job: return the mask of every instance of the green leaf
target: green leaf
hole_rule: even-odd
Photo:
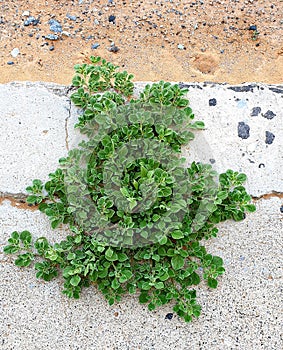
[[[118,258],[119,262],[123,262],[127,260],[128,260],[128,256],[124,253],[118,253]]]
[[[142,304],[146,303],[151,299],[149,295],[148,296],[148,292],[142,292],[139,297],[139,302]]]
[[[253,204],[248,204],[246,205],[245,206],[245,210],[247,210],[249,212],[255,212],[256,210],[256,206]]]
[[[32,237],[30,232],[28,231],[22,231],[20,234],[20,239],[26,248],[30,248],[31,246]]]
[[[15,265],[20,267],[24,267],[29,266],[32,260],[34,260],[34,257],[32,253],[27,253],[19,255],[17,259],[15,261]]]
[[[182,231],[178,230],[174,231],[173,231],[171,235],[173,239],[177,239],[176,240],[184,238],[184,235]]]
[[[70,280],[70,284],[73,286],[78,286],[81,281],[81,277],[78,275],[74,275]]]
[[[207,281],[207,283],[209,287],[214,289],[217,288],[218,283],[216,279],[209,277]]]
[[[114,252],[110,247],[106,250],[105,255],[107,259],[111,259],[113,255]]]
[[[183,258],[183,257],[179,255],[174,255],[176,256],[173,256],[171,260],[171,264],[173,268],[173,269],[178,270],[184,267],[185,262],[185,258]]]
[[[113,279],[111,283],[111,287],[115,290],[119,288],[120,286],[120,285],[119,281],[115,278],[116,279]]]
[[[156,282],[154,285],[155,288],[158,289],[163,289],[164,287],[164,283],[162,282]]]
[[[7,245],[9,246],[5,246],[3,249],[4,253],[9,254],[13,254],[19,251],[20,250],[20,246],[16,245]]]
[[[167,242],[167,238],[168,237],[164,236],[160,238],[158,242],[159,242],[160,245],[165,245]]]

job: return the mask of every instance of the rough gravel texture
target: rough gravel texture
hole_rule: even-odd
[[[201,0],[187,1],[165,0],[156,1],[150,0],[135,1],[87,0],[58,1],[54,0],[6,0],[0,2],[0,83],[17,80],[50,81],[67,84],[71,82],[74,64],[88,61],[89,55],[100,55],[134,73],[137,80],[155,81],[160,79],[172,81],[210,81],[234,83],[251,82],[282,83],[283,76],[283,0],[270,1],[262,0]],[[20,54],[15,58],[10,55],[13,48],[19,48]],[[98,42],[99,47],[93,47]]]

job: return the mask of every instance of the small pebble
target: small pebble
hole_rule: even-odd
[[[217,102],[218,101],[214,98],[210,99],[209,100],[209,106],[216,106]]]
[[[50,40],[54,40],[55,41],[59,39],[60,38],[56,35],[52,34],[49,34],[45,36],[45,39]]]
[[[273,119],[276,115],[273,111],[269,110],[262,116],[265,118],[269,120]]]
[[[249,30],[256,31],[257,30],[257,26],[255,25],[251,25],[249,28]]]
[[[280,208],[280,212],[283,213],[283,204]]]
[[[171,320],[173,317],[173,313],[168,313],[165,317],[165,319]]]
[[[268,131],[266,131],[265,134],[266,137],[265,142],[267,144],[272,144],[275,138],[275,135],[272,133]]]
[[[9,65],[13,65],[15,63],[12,61],[8,61],[7,64]]]
[[[28,26],[32,24],[34,25],[38,24],[39,20],[36,20],[35,17],[31,16],[29,16],[24,22],[24,26]],[[37,24],[34,24],[35,23]]]
[[[28,11],[24,11],[22,14],[23,17],[28,17],[30,14],[30,12]]]
[[[259,115],[261,111],[261,107],[253,107],[251,114],[251,116],[258,116]]]
[[[216,162],[215,159],[209,159],[210,163],[213,164]]]
[[[62,34],[64,36],[70,37],[71,34],[70,33],[66,31],[62,31],[61,35]]]
[[[91,45],[91,49],[96,49],[101,45],[98,43],[93,44]]]
[[[52,19],[48,22],[50,26],[50,30],[56,33],[60,33],[62,32],[62,28],[61,24],[57,21],[53,19]]]
[[[111,52],[116,53],[120,50],[119,49],[117,46],[111,46],[108,50]]]
[[[243,139],[247,139],[250,135],[249,133],[250,129],[249,125],[248,125],[243,122],[239,122],[238,125],[238,136]]]
[[[115,19],[117,18],[113,15],[110,15],[109,18],[109,22],[111,22],[115,24]]]
[[[49,47],[49,50],[52,51],[56,48],[52,45],[52,46]]]
[[[180,50],[184,50],[185,46],[184,48],[184,45],[180,44],[178,44],[177,48]]]
[[[75,15],[71,15],[67,13],[66,17],[71,20],[74,21],[76,21],[77,17]]]
[[[17,57],[20,52],[21,51],[17,48],[14,48],[11,52],[11,56],[15,58]]]

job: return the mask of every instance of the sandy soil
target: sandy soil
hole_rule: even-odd
[[[249,82],[283,83],[283,0],[268,1],[264,0],[206,0],[182,1],[168,0],[152,1],[148,0],[138,1],[124,0],[120,1],[66,0],[0,0],[0,83],[17,80],[46,81],[69,84],[73,75],[73,66],[77,63],[87,62],[90,55],[99,55],[119,65],[135,75],[135,81],[156,80],[183,81],[208,81],[234,83]],[[56,33],[50,29],[50,20],[58,21],[62,28]],[[58,40],[48,40],[48,34],[58,35]],[[30,20],[29,16],[34,16],[34,21],[27,25]],[[99,44],[98,49],[91,48],[95,44]]]

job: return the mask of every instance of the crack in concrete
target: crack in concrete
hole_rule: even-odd
[[[27,194],[19,193],[8,193],[0,192],[0,205],[6,200],[8,200],[12,206],[18,208],[18,209],[29,210],[34,211],[38,209],[38,205],[34,205],[30,204],[27,203],[26,200],[28,196]]]
[[[252,198],[254,201],[258,201],[262,199],[268,200],[268,199],[276,197],[277,198],[283,199],[283,192],[273,191],[270,192],[265,194],[263,194],[259,196],[252,196]]]
[[[28,194],[20,193],[16,193],[4,192],[0,191],[0,205],[6,200],[8,200],[14,208],[15,207],[21,209],[34,211],[38,209],[38,205],[32,205],[27,203],[26,200],[28,196]],[[263,194],[259,196],[252,196],[253,203],[263,199],[268,200],[272,198],[278,198],[283,199],[283,192],[273,191],[269,193]]]
[[[71,101],[72,100],[68,99],[69,107],[67,108],[68,112],[68,115],[65,120],[65,143],[67,151],[69,151],[69,141],[68,124],[68,120],[70,119],[71,115],[71,108],[72,106]]]

